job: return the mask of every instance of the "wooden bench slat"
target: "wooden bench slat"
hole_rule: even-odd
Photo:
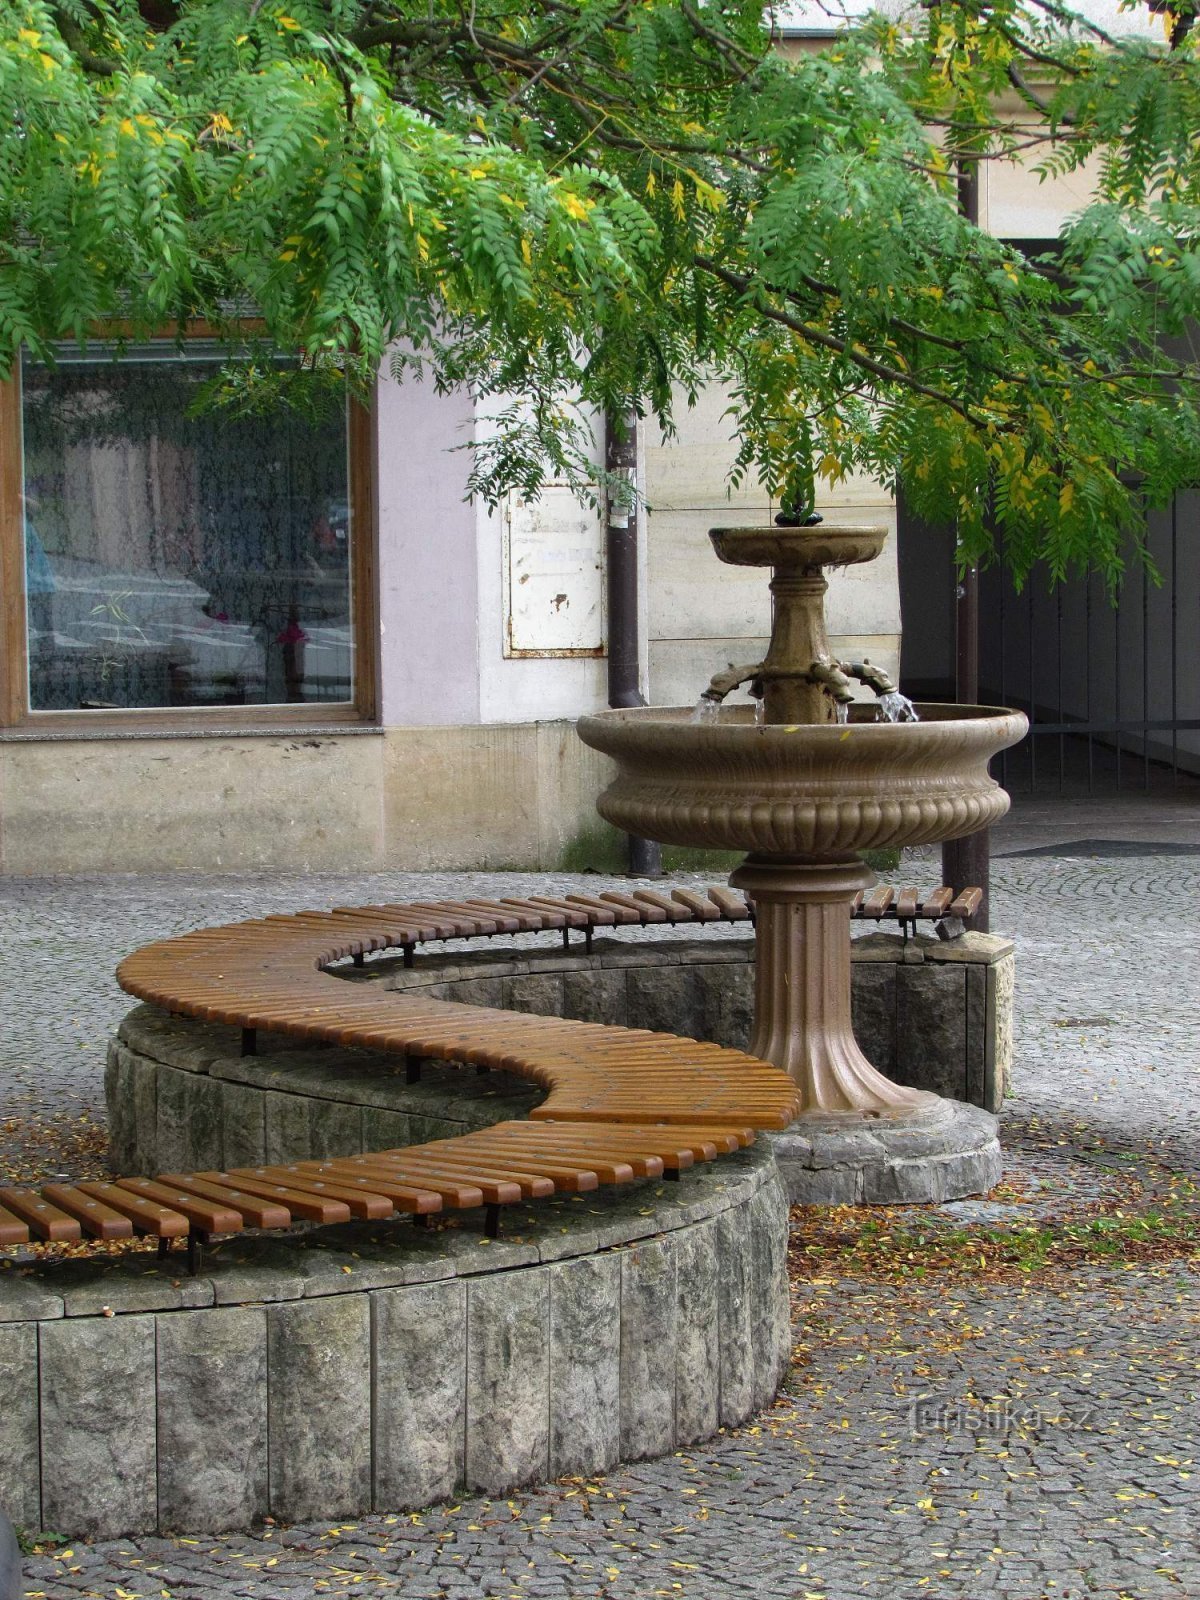
[[[194,1175],[206,1182],[233,1182],[247,1194],[258,1195],[265,1200],[275,1200],[305,1222],[349,1222],[352,1212],[344,1200],[335,1200],[331,1196],[272,1182],[265,1178],[257,1178],[249,1173],[198,1173]]]
[[[46,1198],[77,1219],[88,1235],[103,1240],[109,1240],[132,1237],[134,1232],[132,1220],[74,1186],[58,1183],[45,1185],[41,1191]]]
[[[82,1231],[78,1219],[47,1200],[37,1191],[12,1188],[0,1189],[0,1204],[26,1224],[34,1238],[50,1242],[73,1242],[81,1239]]]
[[[0,1246],[5,1247],[23,1245],[30,1242],[30,1231],[28,1225],[19,1217],[0,1204]]]
[[[250,1226],[265,1229],[283,1229],[291,1226],[291,1213],[285,1204],[278,1200],[259,1196],[228,1183],[202,1178],[197,1175],[166,1173],[158,1176],[160,1183],[190,1194],[234,1208]]]
[[[81,1191],[102,1201],[114,1210],[130,1219],[138,1233],[165,1238],[179,1237],[189,1232],[189,1219],[177,1210],[140,1197],[114,1183],[86,1181],[76,1185]]]
[[[703,921],[711,921],[720,920],[721,914],[718,908],[708,897],[687,889],[677,888],[671,891],[672,898],[688,908],[697,919]]]
[[[244,1225],[242,1214],[229,1206],[207,1201],[170,1186],[139,1178],[122,1178],[117,1180],[116,1187],[140,1198],[149,1200],[177,1211],[187,1218],[190,1225],[209,1233],[239,1233]]]
[[[967,888],[958,894],[951,903],[948,915],[966,920],[973,916],[980,906],[983,897],[981,888]]]
[[[946,887],[939,887],[926,896],[922,904],[922,915],[926,918],[941,918],[946,914],[954,898],[953,889]]]
[[[878,886],[866,893],[861,908],[861,915],[868,919],[882,917],[889,909],[895,896],[894,890],[888,886]]]
[[[292,1173],[277,1181],[266,1174],[287,1172],[287,1169],[264,1168],[260,1169],[234,1169],[227,1173],[202,1173],[201,1178],[227,1179],[254,1194],[278,1201],[303,1220],[326,1224],[348,1221],[353,1216],[365,1220],[379,1220],[394,1215],[395,1208],[384,1197],[365,1194],[343,1195],[330,1186],[318,1184],[308,1185]]]

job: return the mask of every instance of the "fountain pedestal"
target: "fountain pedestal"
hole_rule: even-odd
[[[903,1116],[937,1101],[937,1096],[893,1083],[869,1062],[854,1039],[851,1018],[850,910],[855,893],[874,884],[875,875],[858,858],[818,862],[751,856],[730,876],[731,885],[744,891],[754,902],[756,939],[756,1007],[750,1052],[787,1070],[803,1096],[803,1115],[855,1113],[876,1118]]]

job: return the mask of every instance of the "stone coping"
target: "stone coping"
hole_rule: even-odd
[[[150,1531],[244,1528],[266,1515],[289,1521],[417,1509],[463,1491],[499,1496],[529,1482],[608,1470],[619,1461],[665,1454],[745,1421],[773,1400],[790,1355],[786,1196],[765,1144],[680,1178],[530,1205],[512,1219],[509,1236],[490,1245],[455,1228],[419,1230],[408,1223],[350,1224],[293,1237],[226,1240],[197,1280],[170,1276],[169,1264],[130,1257],[0,1269],[0,1479],[11,1516],[22,1526],[99,1539]]]
[[[268,1303],[480,1275],[594,1254],[698,1223],[746,1203],[775,1172],[769,1141],[761,1134],[757,1145],[681,1175],[679,1181],[649,1180],[505,1207],[504,1234],[489,1241],[469,1211],[425,1229],[399,1217],[383,1222],[351,1222],[269,1235],[229,1236],[204,1251],[202,1272],[189,1278],[181,1252],[160,1261],[153,1249],[74,1259],[12,1259],[0,1262],[0,1323],[177,1310],[213,1305]]]

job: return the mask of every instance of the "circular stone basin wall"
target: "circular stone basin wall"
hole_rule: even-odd
[[[458,1227],[415,1228],[408,1222],[349,1224],[293,1236],[228,1239],[206,1252],[203,1273],[189,1279],[180,1261],[139,1254],[24,1267],[0,1264],[0,1481],[12,1520],[81,1537],[245,1527],[267,1514],[289,1521],[418,1508],[464,1490],[494,1495],[562,1474],[597,1474],[624,1460],[664,1454],[742,1422],[773,1400],[790,1356],[786,1199],[766,1145],[726,1157],[673,1183],[645,1182],[506,1209],[502,1239],[481,1240],[465,1212]]]
[[[404,1058],[360,1050],[305,1045],[259,1031],[257,1055],[242,1057],[238,1029],[170,1019],[150,1006],[138,1006],[123,1022],[109,1052],[106,1091],[113,1166],[127,1174],[231,1167],[354,1154],[454,1136],[497,1121],[525,1117],[542,1091],[506,1075],[423,1062],[420,1083],[408,1083]],[[412,970],[392,956],[338,969],[351,982],[377,982],[432,998],[677,1033],[744,1050],[750,1036],[754,998],[753,939],[736,938],[597,940],[592,953],[501,949],[419,955]],[[1014,957],[1010,941],[973,933],[951,941],[877,933],[853,939],[853,1027],[869,1059],[894,1080],[998,1112],[1009,1075]]]

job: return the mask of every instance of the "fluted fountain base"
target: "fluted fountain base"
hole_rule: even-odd
[[[900,1117],[845,1112],[802,1116],[785,1131],[769,1136],[791,1204],[919,1204],[951,1200],[988,1193],[998,1182],[1003,1168],[996,1116],[970,1104],[929,1096],[923,1105]]]

